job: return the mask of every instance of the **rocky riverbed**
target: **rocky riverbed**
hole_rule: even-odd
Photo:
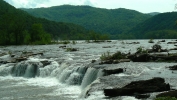
[[[148,40],[127,40],[119,41],[115,40],[110,42],[90,43],[83,41],[79,41],[75,44],[62,44],[50,45],[28,46],[1,46],[0,51],[0,79],[1,87],[0,85],[1,94],[0,99],[5,100],[12,99],[27,100],[25,99],[32,100],[40,99],[47,100],[58,100],[58,98],[65,100],[76,99],[86,99],[90,100],[95,99],[115,99],[124,100],[143,99],[145,98],[151,100],[164,94],[160,94],[169,91],[167,94],[175,94],[177,80],[176,74],[177,74],[176,68],[177,62],[175,40],[166,40],[162,42],[162,40],[154,40],[154,43],[148,43]],[[100,58],[105,54],[113,55],[118,52],[122,52],[120,53],[123,54],[123,58],[119,56],[119,59],[111,59],[101,60]],[[157,45],[161,46],[159,50]],[[13,93],[17,89],[19,90]],[[168,93],[171,91],[173,93]]]

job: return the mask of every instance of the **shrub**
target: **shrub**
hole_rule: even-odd
[[[117,60],[126,58],[125,54],[124,54],[119,51],[112,55],[111,56],[109,51],[106,53],[102,54],[100,58],[102,61],[105,60]]]
[[[109,60],[111,56],[109,51],[107,51],[107,52],[102,54],[100,58],[102,61],[107,60]]]
[[[73,40],[72,43],[74,46],[77,42]]]
[[[145,47],[138,47],[136,53],[148,53],[148,51],[143,48]]]
[[[147,42],[150,43],[154,43],[153,39],[151,39]]]

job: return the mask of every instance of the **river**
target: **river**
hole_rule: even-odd
[[[84,41],[79,41],[75,44],[67,44],[66,46],[70,48],[76,48],[79,50],[75,52],[67,52],[66,49],[58,48],[65,45],[61,44],[49,45],[37,45],[33,46],[29,45],[19,46],[0,46],[0,54],[5,54],[0,57],[0,61],[9,60],[13,59],[9,56],[14,53],[15,57],[22,56],[24,52],[43,53],[43,55],[37,55],[29,57],[27,60],[17,63],[5,63],[7,64],[0,63],[0,100],[95,100],[109,100],[110,98],[105,97],[102,89],[111,87],[115,85],[123,86],[133,80],[149,79],[153,77],[162,77],[173,87],[171,88],[177,89],[177,78],[176,76],[177,72],[174,71],[173,73],[165,68],[165,67],[177,64],[177,63],[137,63],[131,62],[116,64],[108,65],[104,65],[108,68],[116,68],[118,67],[123,68],[127,68],[126,72],[119,74],[112,75],[108,76],[103,76],[102,70],[88,67],[92,60],[99,60],[102,54],[108,52],[112,54],[118,51],[125,53],[135,53],[138,47],[143,47],[146,49],[152,48],[151,47],[160,40],[155,40],[154,39],[155,43],[148,43],[148,40],[114,40],[111,42],[91,43],[87,43]],[[165,49],[175,48],[174,44],[167,44],[168,41],[176,41],[174,40],[166,40],[166,42],[159,44]],[[117,97],[110,99],[121,100],[138,100],[133,97],[128,97]],[[154,92],[148,100],[152,100],[156,94]],[[40,62],[45,62],[45,61],[50,62],[45,66]],[[90,95],[85,99],[88,90],[90,90]],[[139,42],[139,44],[132,44],[132,42]],[[172,53],[177,52],[175,51],[171,51]],[[115,83],[119,81],[119,84]]]

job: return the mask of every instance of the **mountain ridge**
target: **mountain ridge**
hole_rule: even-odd
[[[86,28],[87,29],[94,30],[98,32],[104,33],[108,33],[112,34],[112,35],[125,33],[133,27],[151,17],[153,17],[150,15],[141,13],[137,11],[133,10],[125,9],[126,8],[112,9],[96,8],[89,6],[78,6],[64,5],[62,6],[56,6],[48,8],[44,8],[28,9],[21,9],[25,11],[26,11],[30,14],[36,17],[45,18],[49,20],[51,20],[59,22],[68,22],[77,24],[82,26]]]
[[[161,13],[150,18],[143,22],[139,24],[131,30],[128,32],[131,33],[137,37],[138,38],[154,38],[158,39],[163,38],[177,38],[177,25],[176,27],[177,19],[177,12],[169,12],[165,13]]]
[[[9,4],[3,0],[0,0],[0,7],[1,5],[0,14],[0,45],[13,45],[32,44],[44,44],[50,42],[50,36],[51,36],[52,39],[90,39],[91,36],[85,37],[85,35],[90,34],[96,35],[99,36],[99,34],[92,31],[87,30],[83,27],[82,26],[71,23],[58,22],[50,21],[46,19],[42,18],[37,18],[32,16],[23,10],[17,9]]]

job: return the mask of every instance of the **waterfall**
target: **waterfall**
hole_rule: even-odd
[[[69,85],[81,85],[82,80],[84,75],[85,75],[87,68],[88,67],[81,67],[69,66],[66,68],[67,67],[63,68],[62,67],[63,71],[59,71],[62,73],[58,76],[60,77],[58,78],[61,83],[65,83]]]
[[[21,62],[20,62],[16,64],[6,65],[5,64],[0,66],[0,75],[7,75],[11,74],[12,76],[19,77],[31,78],[38,77],[53,77],[57,78],[59,82],[70,85],[80,85],[83,90],[86,87],[99,77],[103,76],[103,71],[99,69],[94,68],[85,66],[79,66],[76,64],[72,64],[65,62],[59,64],[55,61],[51,61],[51,62],[49,65],[43,66],[40,60],[29,60]]]
[[[57,74],[56,74],[57,72],[55,71],[60,68],[60,65],[56,61],[52,61],[50,65],[47,65],[47,66],[41,67],[39,69],[40,71],[39,77],[50,77],[50,76],[54,76],[55,77]],[[58,73],[60,73],[59,71]],[[56,73],[55,72],[56,72]]]
[[[36,63],[24,62],[20,62],[22,63],[19,63],[12,68],[12,73],[11,71],[12,76],[16,76],[29,77],[29,78],[34,77],[38,75],[39,75],[39,67],[37,66],[40,66]]]
[[[59,78],[59,81],[63,83],[65,83],[65,80],[67,80],[72,72],[72,70],[68,68],[67,68],[65,69],[64,69]]]
[[[88,68],[88,69],[85,75],[84,76],[84,77],[82,81],[81,88],[84,89],[85,88],[95,80],[99,77],[102,77],[100,76],[104,74],[103,73],[102,70],[97,69],[93,68]]]
[[[0,76],[7,76],[11,74],[11,71],[14,65],[12,64],[3,64],[5,65],[1,65],[0,68]]]
[[[72,85],[81,85],[82,79],[83,81],[83,76],[85,75],[87,68],[88,67],[79,67],[71,73],[70,76],[66,81],[67,84]]]

